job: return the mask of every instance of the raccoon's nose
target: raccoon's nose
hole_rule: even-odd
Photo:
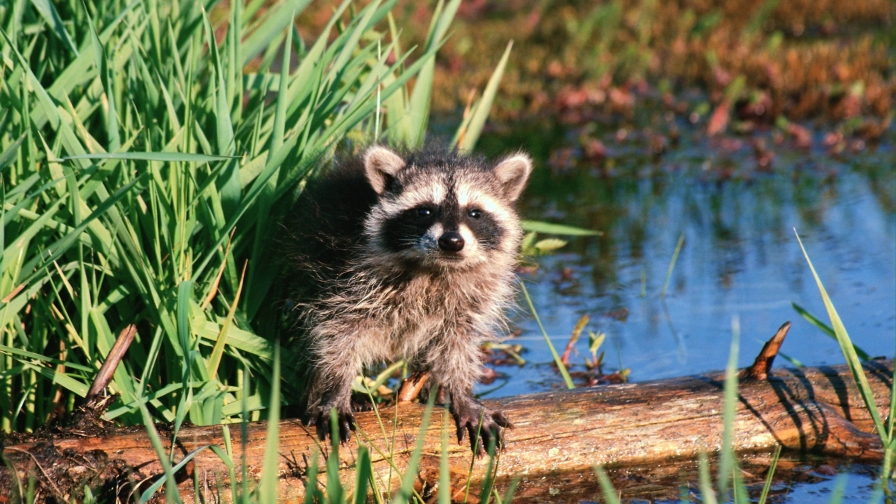
[[[462,250],[465,243],[463,238],[459,233],[450,231],[443,234],[438,240],[439,248],[444,251],[451,252],[458,252]]]

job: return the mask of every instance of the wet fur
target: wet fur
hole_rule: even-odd
[[[522,233],[512,204],[522,187],[510,188],[484,160],[437,149],[396,154],[407,164],[394,174],[369,171],[370,158],[353,158],[339,165],[305,189],[296,206],[291,227],[295,245],[290,278],[297,315],[293,340],[307,360],[304,397],[306,420],[315,424],[322,439],[330,432],[329,417],[331,408],[338,410],[340,438],[347,441],[352,423],[350,404],[351,382],[361,369],[374,363],[404,358],[414,370],[429,371],[433,384],[449,394],[459,439],[469,432],[474,451],[482,451],[474,436],[481,418],[484,444],[492,437],[501,445],[503,428],[511,425],[501,413],[486,410],[471,393],[482,369],[481,344],[506,332],[504,313],[513,300],[513,270]],[[475,242],[467,244],[462,261],[449,261],[441,251],[429,253],[428,237],[406,249],[382,236],[388,220],[431,196],[447,198],[452,190],[454,200],[489,208],[490,225],[478,228],[484,236],[474,236]],[[471,221],[467,230],[480,223]],[[525,184],[528,168],[520,183]]]

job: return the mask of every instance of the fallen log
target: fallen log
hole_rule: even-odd
[[[517,496],[535,503],[555,491],[554,485],[545,485],[545,479],[572,482],[584,477],[593,480],[593,466],[616,468],[692,457],[721,450],[723,373],[713,373],[691,377],[537,394],[487,401],[488,407],[503,410],[516,426],[507,432],[507,449],[498,457],[498,485],[505,485],[514,477],[521,478]],[[762,354],[755,365],[741,372],[735,423],[734,448],[739,451],[761,451],[779,445],[787,449],[879,462],[884,452],[847,366],[768,370],[772,360]],[[67,501],[86,485],[122,496],[138,495],[163,472],[144,429],[113,429],[100,436],[48,435],[6,446],[2,451],[8,467],[0,469],[0,502],[7,502],[30,476],[36,479],[39,495]],[[415,447],[425,407],[417,404],[402,404],[356,415],[358,433],[338,450],[340,478],[347,489],[354,487],[354,466],[360,444],[369,447],[376,486],[385,493],[396,487]],[[267,425],[260,422],[244,425],[183,427],[175,440],[162,431],[163,445],[176,447],[175,462],[194,450],[210,446],[229,447],[238,474],[244,457],[249,479],[260,479]],[[320,445],[313,432],[294,419],[279,424],[280,482],[278,489],[281,500],[303,497],[310,463],[318,452],[321,472],[332,449]],[[201,450],[179,473],[184,499],[190,501],[196,487],[209,499],[231,501],[229,467],[210,449]],[[424,435],[422,457],[417,475],[417,490],[422,496],[437,487],[443,427],[453,433],[453,422],[445,409],[436,407]],[[452,491],[459,498],[468,492],[475,497],[487,472],[488,457],[474,458],[467,443],[460,445],[452,438],[446,448],[452,479]],[[894,362],[890,359],[868,362],[864,366],[879,412],[888,409]]]

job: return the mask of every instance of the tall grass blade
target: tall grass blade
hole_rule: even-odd
[[[498,466],[498,461],[496,453],[496,441],[493,437],[486,448],[486,452],[488,455],[488,463],[486,471],[482,481],[480,492],[480,495],[488,498],[494,490],[495,483]],[[477,436],[478,438],[481,432],[477,432]]]
[[[291,29],[286,32],[286,38],[283,48],[283,56],[279,81],[279,91],[277,98],[267,158],[268,163],[276,151],[282,147],[286,128],[287,102],[293,33]],[[263,250],[270,240],[269,232],[270,228],[269,219],[280,171],[278,166],[273,171],[260,196],[257,221],[259,227],[255,235],[252,257],[262,258]],[[251,261],[250,266],[250,277],[247,295],[248,301],[247,312],[249,319],[253,318],[262,304],[273,280],[273,264],[269,261]]]
[[[836,341],[837,341],[837,337],[833,329],[829,326],[799,305],[792,302],[791,304],[795,311],[806,320],[819,329],[825,334]],[[868,354],[855,344],[852,345],[856,353],[861,360],[866,361],[872,360],[869,354]]]
[[[101,80],[106,98],[107,110],[105,121],[109,139],[109,146],[110,150],[117,150],[121,145],[120,131],[115,104],[115,95],[113,85],[109,75],[108,64],[106,54],[101,41],[96,31],[91,17],[87,15],[90,30],[90,34],[96,67]]]
[[[732,480],[733,502],[736,504],[744,503],[745,504],[752,502],[750,498],[740,470],[736,465],[731,476]]]
[[[427,127],[430,108],[431,94],[435,71],[435,59],[434,55],[429,56],[419,72],[417,81],[408,103],[408,122],[407,137],[403,140],[407,146],[414,147],[422,145]],[[448,27],[453,19],[460,4],[460,0],[451,0],[443,11],[437,8],[432,30],[428,35],[425,52],[430,53],[444,42]]]
[[[326,502],[322,491],[320,490],[318,481],[319,465],[319,450],[314,450],[312,456],[312,460],[306,476],[305,496],[304,503],[307,504],[314,504]],[[261,501],[264,502],[277,502],[275,501]]]
[[[229,310],[224,320],[219,334],[207,363],[208,377],[211,379],[217,379],[218,370],[223,354],[228,332],[232,324],[237,311],[237,306],[242,292],[246,269],[245,265],[240,278],[240,282]]]
[[[450,469],[448,461],[448,431],[450,427],[449,420],[449,415],[443,412],[442,417],[442,424],[440,434],[441,447],[439,476],[437,500],[439,504],[451,504],[451,480]]]
[[[44,19],[52,28],[54,33],[68,48],[76,57],[79,53],[77,47],[66,29],[62,20],[54,5],[48,0],[31,0],[31,2]]]
[[[272,43],[277,35],[282,33],[284,29],[291,25],[296,16],[304,10],[311,0],[291,0],[282,3],[269,11],[265,16],[262,23],[255,27],[242,45],[241,54],[242,58],[241,66],[247,65]]]
[[[665,298],[668,286],[671,279],[672,273],[680,252],[684,244],[684,234],[681,234],[678,241],[672,257],[669,264],[660,295],[661,298]]]
[[[168,162],[207,163],[218,161],[225,161],[237,158],[233,156],[214,155],[190,153],[164,152],[120,152],[116,153],[103,153],[83,154],[63,157],[59,158],[60,163],[73,160],[88,160],[92,159],[101,160],[120,160],[143,161]]]
[[[620,504],[620,498],[617,492],[613,486],[603,467],[598,466],[594,468],[602,493],[607,504]]]
[[[538,315],[524,282],[520,282],[521,287],[531,312],[545,340],[548,347],[552,354],[554,361],[558,368],[568,389],[574,389],[575,385],[572,380],[560,356],[557,352],[543,326]]]
[[[230,483],[230,498],[232,502],[236,503],[240,502],[238,490],[240,485],[236,484],[237,478],[234,463],[232,459],[233,452],[229,426],[225,425],[222,428],[224,443],[224,449],[217,445],[208,446],[227,467],[227,473]]]
[[[877,431],[885,447],[889,446],[891,433],[886,430],[873,396],[871,392],[871,388],[863,369],[858,355],[840,318],[817,273],[799,236],[795,231],[796,237],[818,287],[833,329],[842,352],[851,371],[862,398],[871,416]]]
[[[712,487],[708,460],[705,452],[700,452],[698,462],[698,469],[699,485],[702,502],[709,504],[717,504],[718,501],[714,490]]]
[[[190,304],[194,282],[189,279],[179,283],[176,301],[176,328],[181,358],[181,384],[183,392],[180,396],[175,416],[174,434],[171,447],[173,451],[176,441],[176,436],[188,412],[193,400],[193,389],[191,385],[193,375],[192,372],[194,357],[191,339],[190,320]]]
[[[166,488],[166,501],[174,503],[178,503],[182,502],[177,487],[173,469],[163,446],[161,438],[158,433],[145,403],[140,403],[139,408],[142,414],[143,421],[151,444],[162,467],[164,472],[164,480]],[[151,492],[147,490],[141,494],[139,502],[142,504],[148,501],[153,497],[155,490]]]
[[[266,439],[261,478],[258,491],[259,502],[277,502],[277,487],[279,479],[279,426],[281,397],[280,396],[280,383],[281,379],[280,368],[280,350],[279,345],[275,345],[271,387],[271,396],[268,409]],[[315,451],[315,459],[312,467],[316,470],[317,464]]]
[[[717,484],[720,497],[724,499],[727,493],[731,476],[733,472],[738,470],[735,452],[733,448],[734,438],[734,425],[737,403],[739,399],[738,392],[737,358],[739,353],[740,325],[739,317],[735,315],[732,319],[732,336],[728,361],[725,371],[723,399],[723,432],[721,444],[721,449],[717,479]]]
[[[500,498],[500,503],[512,503],[514,495],[521,479],[519,476],[514,476],[511,481],[506,490],[504,496]]]
[[[600,232],[567,225],[549,223],[539,221],[523,220],[521,224],[522,229],[527,232],[533,232],[571,236],[593,236],[600,235]]]
[[[458,150],[462,152],[471,152],[478,140],[490,111],[493,102],[497,94],[499,84],[508,61],[513,42],[511,40],[508,44],[498,64],[488,82],[481,98],[472,112],[468,122],[462,128],[455,140]]]
[[[423,415],[421,422],[420,430],[417,437],[417,442],[406,467],[406,471],[401,480],[401,486],[393,502],[397,504],[407,504],[416,492],[414,485],[418,477],[417,471],[422,455],[426,432],[428,428],[436,394],[430,394],[429,400]]]
[[[757,504],[765,504],[767,500],[771,486],[774,480],[774,475],[779,461],[782,448],[781,444],[776,444],[775,449],[770,466],[768,470],[764,484]]]
[[[835,478],[833,491],[832,489],[831,493],[831,497],[827,504],[840,504],[843,500],[845,493],[848,480],[846,474],[840,474]]]
[[[355,485],[354,490],[355,494],[353,499],[354,504],[365,504],[367,501],[367,492],[368,488],[371,484],[373,476],[370,453],[366,446],[361,445],[359,448],[356,463]]]
[[[140,500],[142,502],[146,502],[151,499],[159,488],[168,482],[168,477],[166,475],[156,481],[148,487],[146,489],[141,495]],[[198,454],[210,446],[201,446],[188,453],[183,459],[171,468],[171,472],[176,474],[179,471]]]
[[[326,459],[326,489],[327,499],[331,502],[344,502],[344,490],[339,479],[339,451],[340,439],[338,414],[336,408],[330,409],[330,433],[331,449]]]
[[[214,85],[216,130],[217,152],[224,154],[229,154],[235,150],[234,130],[231,117],[230,104],[227,100],[226,78],[227,72],[222,63],[217,45],[214,39],[214,32],[207,14],[203,11],[206,39],[211,52],[214,74]],[[241,192],[238,164],[234,159],[226,164],[225,170],[217,177],[217,186],[220,193],[221,204],[227,215],[231,214],[239,203]]]

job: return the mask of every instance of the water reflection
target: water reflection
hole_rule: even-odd
[[[775,149],[773,169],[759,169],[749,147],[723,149],[699,138],[668,151],[660,158],[648,154],[649,134],[615,147],[611,159],[588,163],[575,148],[561,157],[556,148],[571,142],[563,128],[554,126],[531,131],[508,131],[482,138],[483,150],[496,153],[523,146],[540,161],[521,209],[527,218],[559,222],[601,231],[600,237],[572,240],[559,254],[539,259],[540,270],[523,277],[555,346],[563,348],[575,323],[583,313],[591,316],[590,331],[605,331],[608,373],[622,367],[631,368],[631,379],[638,381],[696,373],[723,368],[729,347],[732,317],[739,316],[742,330],[740,365],[747,365],[784,320],[795,322],[781,353],[807,365],[843,362],[837,344],[800,317],[790,303],[797,303],[823,319],[825,312],[814,282],[793,234],[796,228],[855,343],[872,355],[894,356],[896,297],[896,176],[892,143],[885,143],[855,159],[837,159],[822,152]],[[552,360],[529,314],[520,311],[517,317],[529,362],[525,369],[501,368],[510,378],[497,395],[511,395],[560,386],[562,382],[547,363]],[[659,296],[673,252],[681,236],[685,238],[664,299]],[[581,364],[588,354],[587,338],[581,338],[573,361]]]

